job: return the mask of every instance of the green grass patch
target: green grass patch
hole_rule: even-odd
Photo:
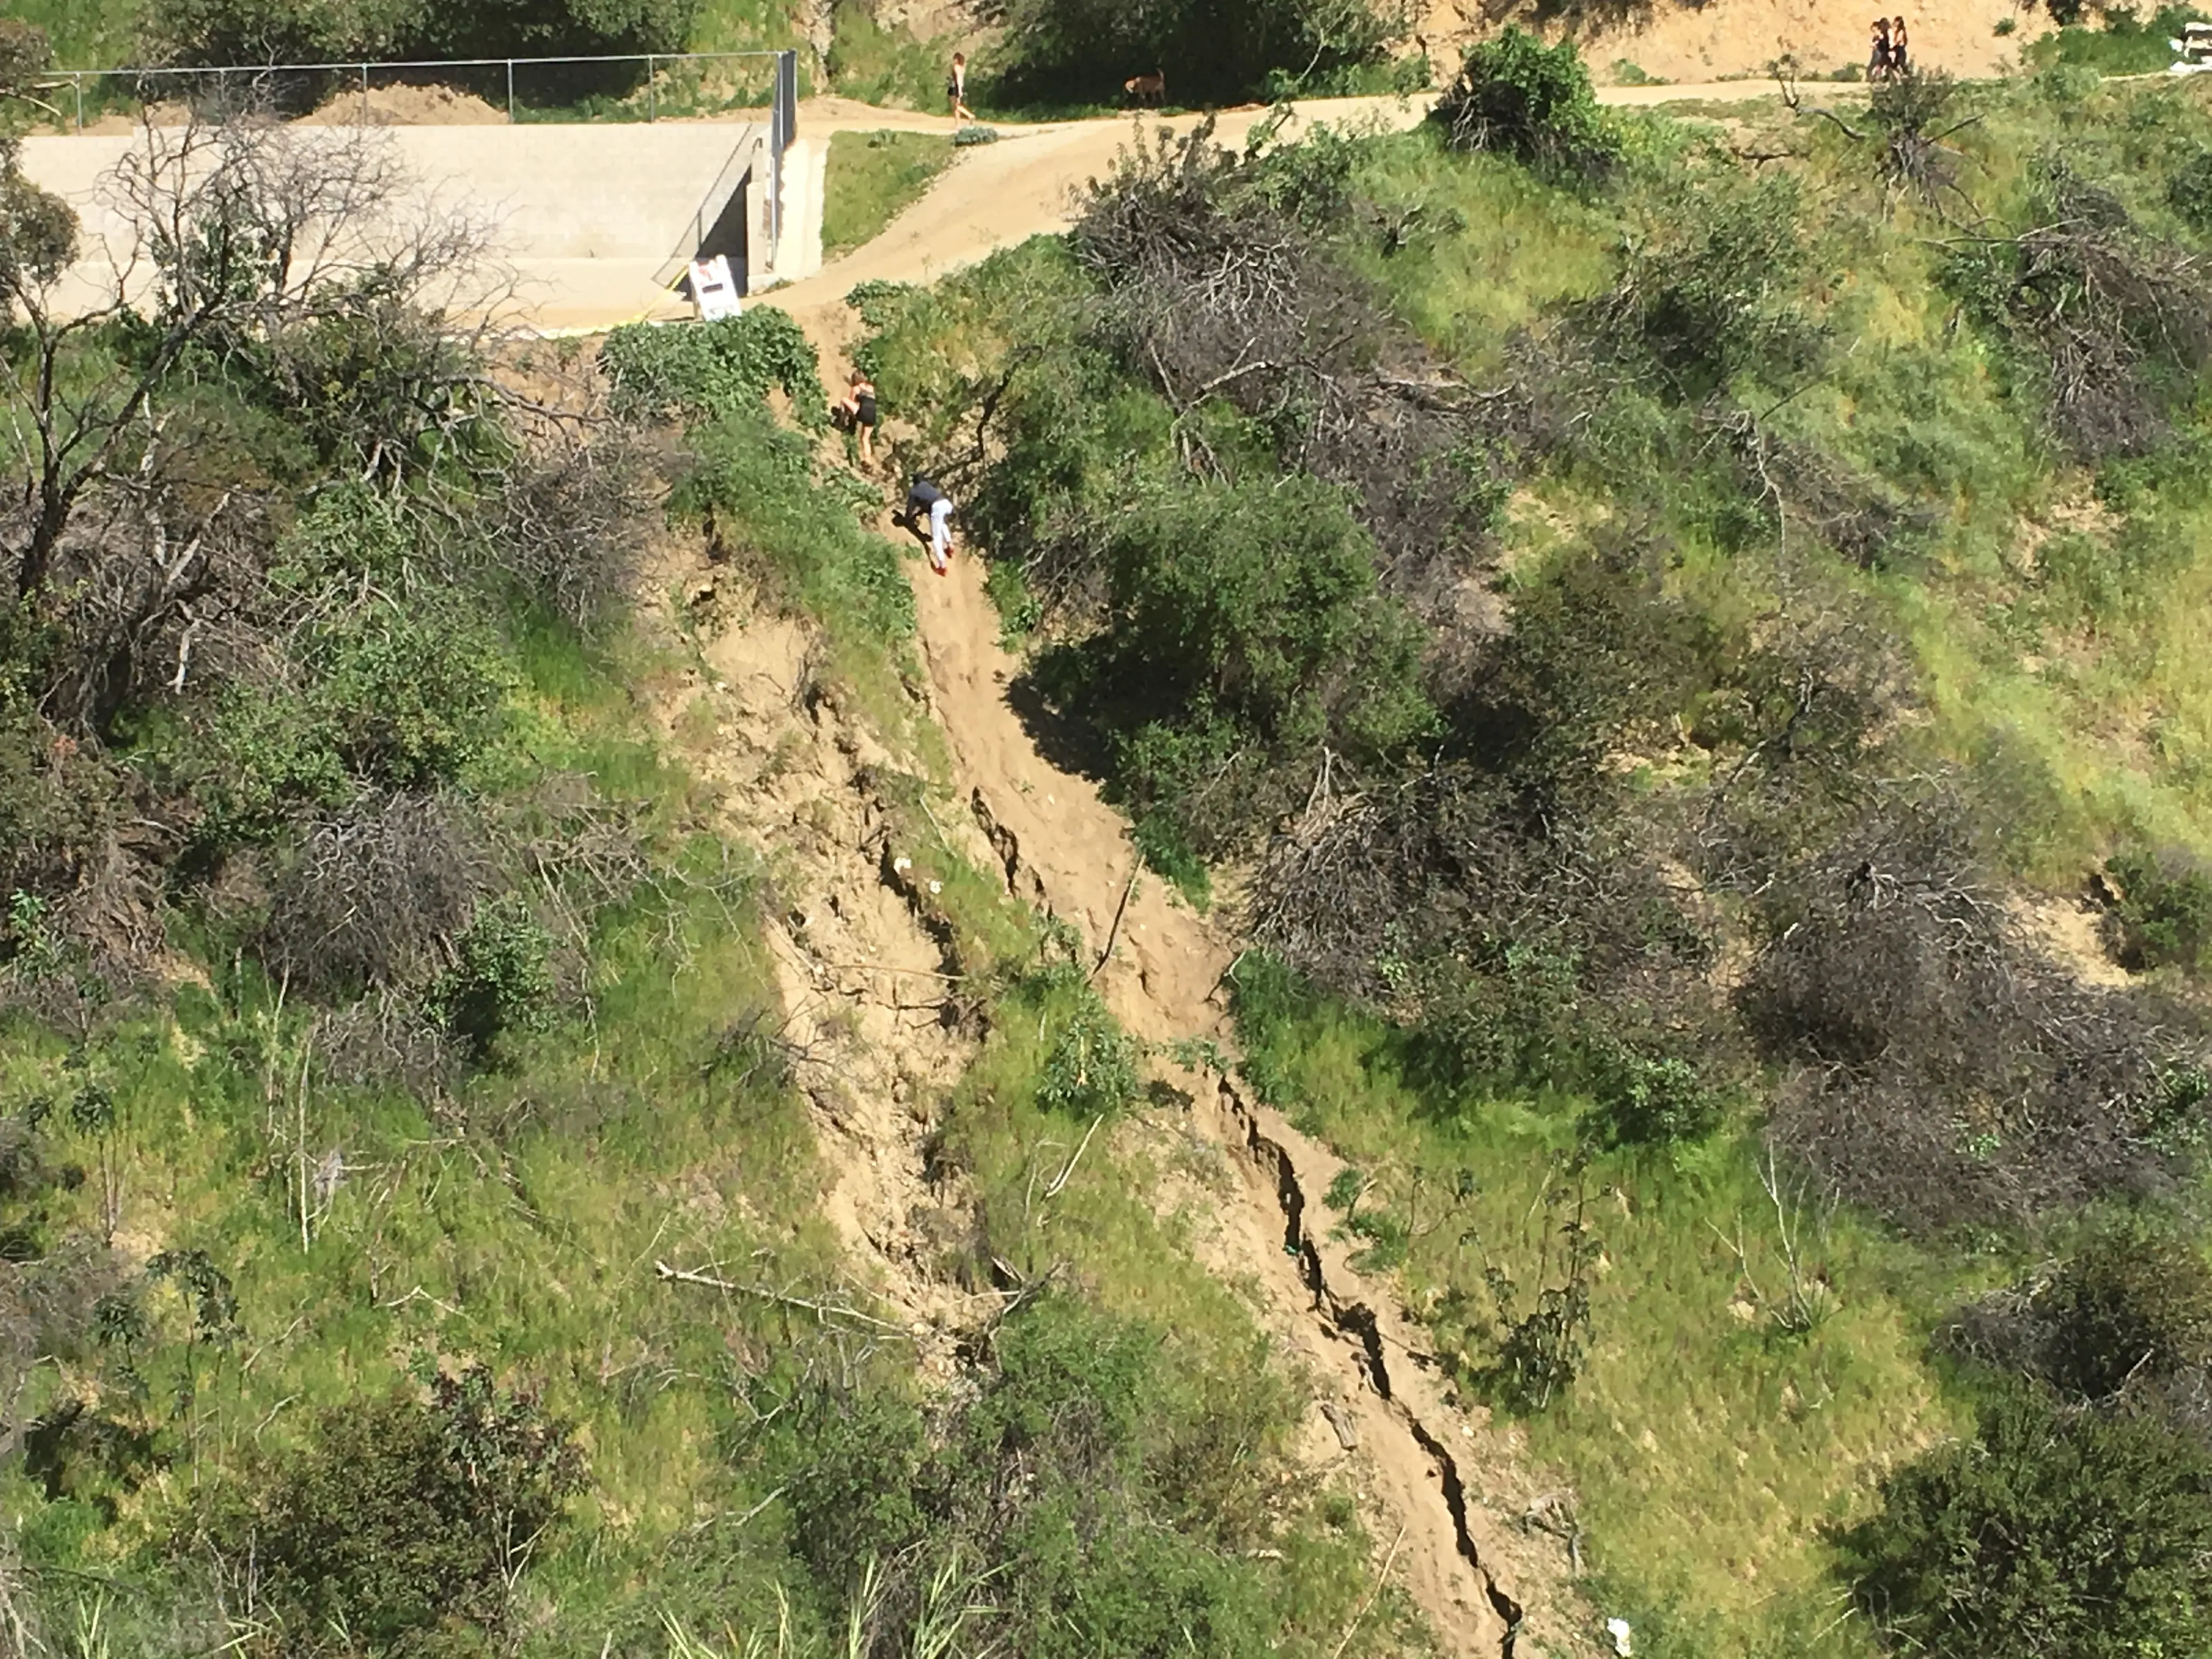
[[[1837,1606],[1822,1528],[1863,1511],[1867,1478],[1899,1452],[1961,1426],[1923,1363],[1928,1315],[1978,1270],[1947,1270],[1850,1214],[1833,1214],[1782,1176],[1780,1220],[1752,1142],[1731,1133],[1671,1155],[1601,1155],[1577,1168],[1578,1098],[1452,1095],[1427,1082],[1402,1036],[1381,1023],[1307,994],[1261,958],[1246,957],[1235,1003],[1249,1077],[1304,1129],[1325,1139],[1367,1177],[1355,1211],[1335,1192],[1336,1221],[1364,1243],[1369,1269],[1395,1269],[1406,1304],[1427,1322],[1463,1394],[1482,1400],[1497,1340],[1491,1271],[1514,1280],[1524,1308],[1558,1255],[1559,1228],[1577,1215],[1600,1249],[1590,1282],[1588,1345],[1578,1376],[1548,1410],[1525,1421],[1532,1453],[1566,1474],[1580,1496],[1591,1565],[1641,1598],[1656,1641],[1671,1626],[1686,1644],[1659,1652],[1865,1654],[1869,1635]],[[1783,1241],[1785,1225],[1798,1253],[1795,1276]]]
[[[831,140],[824,191],[823,231],[824,257],[833,258],[872,241],[905,209],[919,199],[954,157],[954,150],[943,137],[925,132],[839,132]]]

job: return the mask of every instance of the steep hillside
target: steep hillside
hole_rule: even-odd
[[[1514,1418],[1563,1482],[1528,1522],[1662,1652],[1862,1651],[1879,1630],[1965,1653],[2003,1624],[1969,1559],[1932,1615],[1881,1575],[1899,1493],[1990,1401],[2025,1398],[2081,1437],[2142,1421],[2190,1468],[2198,1372],[2196,1339],[2142,1337],[2134,1395],[2094,1409],[2035,1345],[2075,1342],[2060,1311],[2112,1251],[2179,1249],[2199,1277],[2207,801],[2190,744],[2208,711],[2186,639],[2202,626],[2197,403],[2206,303],[2194,192],[2208,125],[2191,88],[2110,88],[2064,65],[2026,85],[1894,88],[1865,110],[1732,110],[1724,126],[1607,117],[1569,98],[1486,130],[1494,153],[1455,154],[1448,126],[1238,160],[1178,139],[1127,156],[1061,243],[1031,243],[930,289],[865,288],[859,356],[913,432],[901,453],[956,489],[1029,662],[1009,693],[1045,751],[1097,777],[1158,871],[1197,900],[1225,885],[1243,1076],[1346,1164],[1326,1196],[1365,1272],[1390,1273],[1457,1397]],[[1506,45],[1480,73],[1534,77],[1530,46]]]
[[[0,294],[17,472],[0,668],[0,1642],[23,1654],[898,1659],[1864,1655],[2194,1653],[2212,1581],[2212,1276],[2203,1201],[2212,1120],[2212,732],[2204,375],[2212,358],[2212,112],[2195,84],[2103,82],[2084,60],[2141,28],[2064,40],[2033,77],[1638,110],[1601,106],[1577,55],[1510,32],[1475,52],[1435,114],[1330,126],[1330,109],[1037,133],[950,168],[854,264],[730,321],[562,342],[484,338],[441,302],[471,250],[450,225],[371,262],[349,228],[404,216],[373,135],[243,119],[208,133],[203,162],[128,178],[160,269],[140,307],[69,324],[51,306],[70,225],[0,153]],[[889,512],[916,471],[953,492],[963,545],[943,577]],[[887,459],[871,474],[823,414],[848,363],[879,386]],[[1395,72],[1358,31],[1300,48],[1347,88]],[[1073,213],[1041,198],[1095,144]]]

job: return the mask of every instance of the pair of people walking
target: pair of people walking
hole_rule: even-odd
[[[1869,82],[1903,79],[1911,73],[1911,68],[1906,20],[1901,15],[1892,18],[1876,17],[1871,27],[1871,49],[1867,76]]]

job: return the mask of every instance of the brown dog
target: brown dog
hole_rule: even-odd
[[[1150,75],[1139,75],[1124,82],[1124,90],[1132,100],[1158,106],[1163,102],[1164,94],[1164,71],[1156,70]]]

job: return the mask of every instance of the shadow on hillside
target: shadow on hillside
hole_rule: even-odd
[[[1103,732],[1096,723],[1073,714],[1053,692],[1046,678],[1032,669],[1011,680],[1006,689],[1006,701],[1040,754],[1054,767],[1106,787],[1109,781],[1111,753]]]

